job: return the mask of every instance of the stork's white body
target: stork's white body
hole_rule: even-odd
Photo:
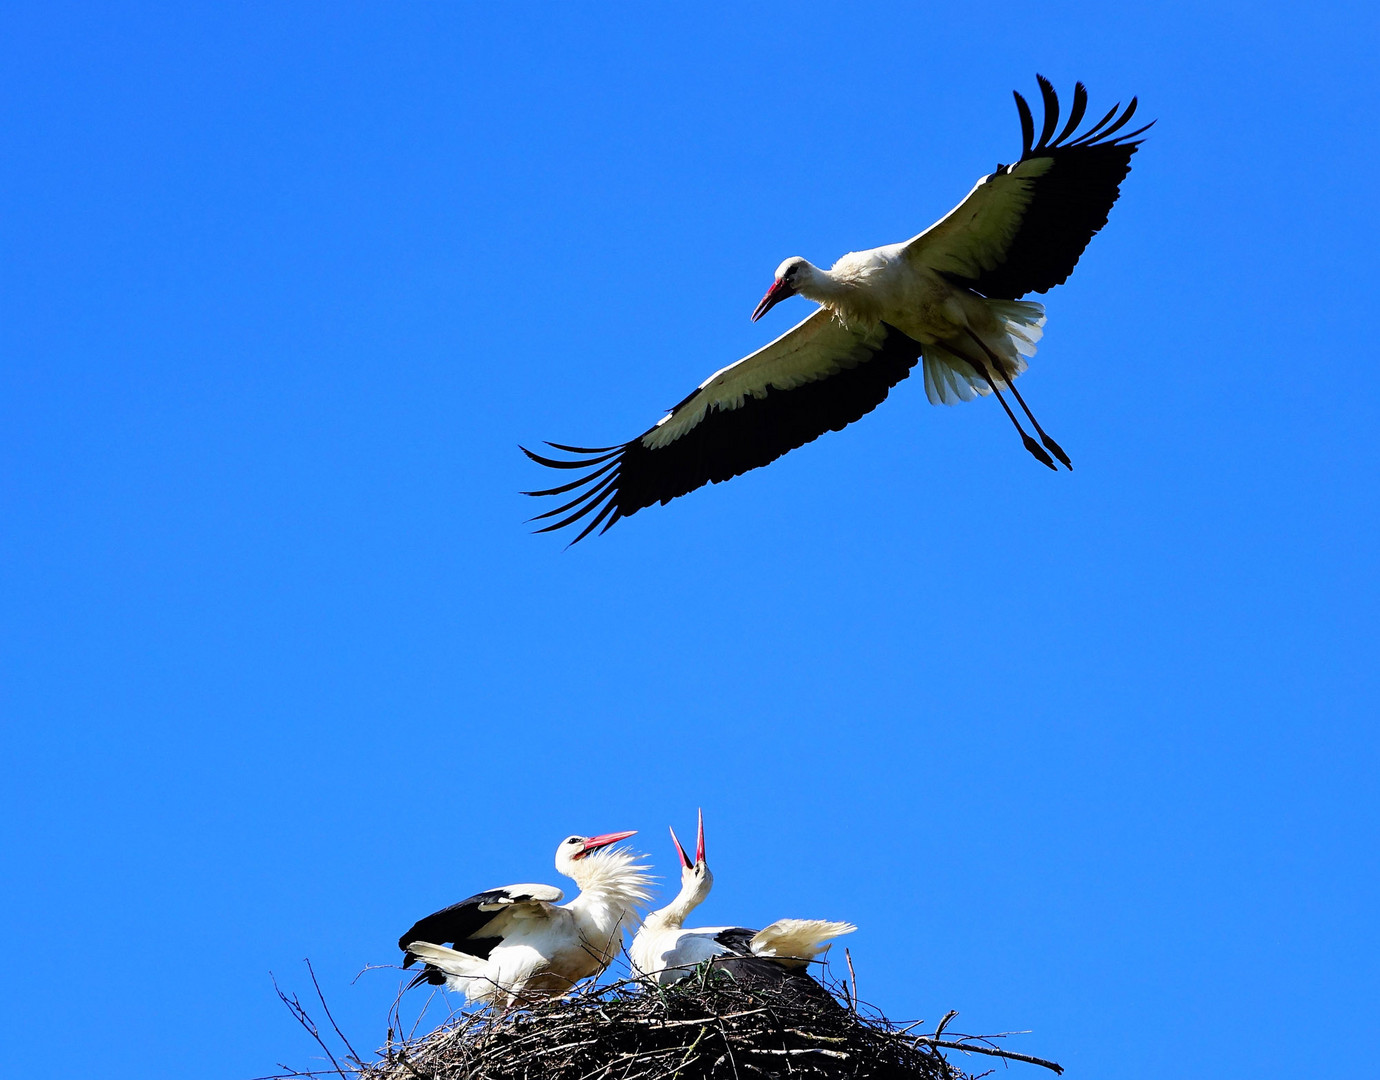
[[[716,927],[682,928],[668,925],[644,925],[635,936],[629,953],[635,972],[663,986],[684,979],[701,963],[727,957],[751,957],[775,962],[789,970],[801,970],[828,950],[831,939],[854,931],[856,927],[848,923],[820,920],[781,919],[758,931],[726,926]]]
[[[605,849],[575,858],[558,848],[557,868],[582,886],[579,895],[561,906],[562,891],[547,885],[515,885],[485,892],[419,921],[398,943],[407,952],[407,964],[419,958],[429,966],[418,979],[441,983],[475,1001],[491,1002],[503,1008],[531,998],[563,995],[581,980],[601,973],[622,948],[624,932],[637,924],[636,905],[649,899],[650,876],[632,854],[620,849]],[[455,948],[446,947],[439,941],[454,941]]]
[[[763,396],[762,383],[783,391],[805,385],[856,363],[886,340],[888,325],[923,345],[925,391],[933,403],[951,404],[1004,388],[1025,369],[1042,335],[1046,314],[1039,303],[986,298],[951,284],[912,251],[925,234],[910,241],[847,254],[826,271],[798,257],[786,260],[777,271],[778,282],[790,273],[793,291],[821,305],[818,310],[760,351],[717,372],[705,381],[691,401],[668,414],[641,440],[648,449],[669,447],[704,421],[711,408],[738,409]],[[989,354],[1001,359],[999,374],[986,362]],[[978,373],[986,366],[991,382]]]
[[[696,860],[692,863],[671,831],[682,862],[682,886],[671,903],[647,915],[628,949],[633,972],[662,986],[684,979],[702,962],[728,957],[745,957],[774,962],[786,970],[803,972],[809,963],[829,948],[828,941],[857,929],[850,923],[815,920],[782,919],[758,931],[732,926],[684,928],[684,920],[710,893],[714,879],[706,864],[702,814],[700,817]]]
[[[988,335],[1000,332],[995,319],[991,317],[988,299],[950,285],[922,258],[907,258],[907,248],[922,241],[923,234],[912,241],[844,254],[826,271],[800,259],[805,274],[794,291],[828,309],[840,323],[865,332],[885,321],[925,345],[958,340],[968,327]],[[777,272],[791,265],[796,260],[787,260]],[[1030,304],[1031,309],[1042,310],[1039,304]]]

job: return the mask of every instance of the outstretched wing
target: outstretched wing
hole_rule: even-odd
[[[622,446],[587,448],[547,444],[574,457],[560,460],[522,449],[532,460],[551,468],[584,470],[573,482],[525,494],[544,497],[574,494],[570,500],[534,520],[559,519],[537,531],[551,531],[584,521],[574,543],[602,525],[603,529],[653,503],[665,503],[709,483],[722,482],[768,463],[830,430],[839,430],[874,409],[919,360],[921,345],[885,323],[868,332],[847,328],[822,307],[769,345],[711,376],[646,433]]]
[[[1087,107],[1087,90],[1081,82],[1076,84],[1072,110],[1056,136],[1060,107],[1051,83],[1037,75],[1045,114],[1037,142],[1031,110],[1019,92],[1014,94],[1022,126],[1023,148],[1020,160],[981,179],[965,199],[944,218],[908,242],[904,251],[911,261],[939,272],[954,282],[991,298],[1016,299],[1030,292],[1044,292],[1066,281],[1093,235],[1105,225],[1142,134],[1150,125],[1119,135],[1137,110],[1135,97],[1123,111],[1118,103],[1098,123],[1076,134]]]
[[[504,936],[504,925],[512,918],[547,918],[551,905],[563,899],[563,892],[555,887],[539,884],[519,884],[479,893],[419,920],[399,940],[399,948],[405,952],[404,968],[419,958],[408,949],[413,942],[449,945],[464,953],[485,959]]]

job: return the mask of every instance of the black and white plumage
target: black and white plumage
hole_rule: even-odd
[[[732,926],[684,928],[685,918],[710,894],[714,880],[706,861],[702,812],[699,816],[696,859],[692,862],[672,829],[671,835],[682,865],[682,886],[670,904],[647,915],[628,951],[635,974],[664,986],[689,976],[698,965],[707,961],[737,977],[758,983],[793,984],[809,993],[824,993],[808,974],[808,965],[828,949],[831,939],[855,931],[853,924],[820,920],[781,919],[760,930]]]
[[[650,876],[632,853],[610,846],[634,833],[620,832],[593,837],[571,836],[558,845],[555,863],[557,870],[576,881],[582,890],[571,902],[558,906],[564,895],[560,889],[542,884],[519,884],[486,890],[419,920],[399,940],[406,968],[419,959],[427,964],[412,986],[425,981],[463,992],[470,1001],[488,1001],[505,1008],[522,1000],[566,994],[579,980],[601,973],[622,947],[624,931],[636,922],[635,906],[650,899]]]
[[[1028,293],[1043,293],[1067,279],[1093,235],[1103,227],[1146,126],[1121,135],[1138,105],[1114,106],[1097,124],[1078,132],[1087,108],[1087,89],[1078,82],[1069,115],[1060,128],[1060,107],[1051,83],[1038,76],[1045,116],[1037,139],[1031,110],[1019,92],[1015,96],[1023,134],[1021,159],[982,178],[963,201],[941,220],[908,241],[845,255],[826,271],[797,256],[783,262],[753,317],[755,321],[784,298],[799,294],[822,305],[809,317],[757,352],[715,373],[644,434],[623,445],[590,448],[548,443],[566,459],[524,451],[532,460],[550,468],[580,471],[573,481],[526,494],[570,499],[534,520],[556,519],[539,532],[580,525],[576,541],[646,507],[757,468],[831,430],[839,430],[872,410],[922,360],[928,400],[948,404],[995,392],[1031,454],[1053,469],[1052,455],[1071,468],[1067,455],[1040,427],[1013,384],[1040,340],[1045,319],[1043,305],[1019,300]],[[1009,388],[1041,440],[1029,437],[1001,393]]]

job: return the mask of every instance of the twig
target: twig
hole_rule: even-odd
[[[733,1054],[730,1039],[727,1030],[723,1027],[722,1017],[717,1024],[723,1038],[726,1053],[734,1074],[735,1080],[739,1080],[739,1074],[736,1060]]]
[[[1040,1066],[1059,1074],[1064,1071],[1062,1066],[1054,1062],[1029,1055],[994,1047],[987,1047],[970,1043],[943,1041],[927,1037],[921,1037],[916,1040],[932,1046],[983,1054]]]
[[[805,1031],[798,1028],[788,1028],[788,1033],[794,1034],[803,1038],[819,1041],[841,1043],[847,1043],[847,1039],[843,1037],[832,1037]]]
[[[344,1080],[349,1080],[328,1046],[321,1037],[316,1025],[308,1015],[295,994],[289,999],[276,982],[276,978],[270,971],[270,977],[273,982],[275,990],[279,998],[301,1025],[321,1047],[333,1065],[336,1073]]]
[[[850,1010],[856,1017],[858,999],[856,977],[850,950],[845,946],[845,956],[850,978],[851,989],[850,992]]]
[[[362,1060],[333,1018],[320,987],[312,965],[309,958],[303,958],[323,1009],[335,1032],[349,1051],[354,1062],[362,1064]]]
[[[733,1019],[765,1013],[769,1010],[765,1007],[756,1009],[697,1018],[667,1021],[653,1018],[649,1019],[633,1018],[621,1022],[639,1025],[654,1025],[658,1027],[676,1027],[697,1024],[703,1025],[712,1022]]]
[[[685,1056],[672,1073],[669,1080],[674,1080],[692,1059],[695,1055],[695,1051],[707,1032],[707,1028],[702,1026],[694,1041],[687,1050]]]
[[[850,1055],[844,1052],[832,1050],[825,1048],[811,1047],[809,1048],[783,1049],[757,1048],[747,1048],[747,1053],[754,1054],[792,1056],[811,1054],[817,1054],[847,1061]]]

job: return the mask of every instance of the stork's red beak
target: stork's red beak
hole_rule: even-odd
[[[754,322],[760,319],[765,313],[782,300],[796,294],[796,289],[781,279],[777,279],[758,304],[751,317]]]
[[[672,827],[670,830],[671,837],[676,847],[683,867],[687,869],[692,869],[694,865],[679,840]]]
[[[587,839],[581,849],[573,858],[581,858],[593,851],[635,835],[636,830],[594,836]]]
[[[684,868],[693,869],[696,865],[705,863],[705,851],[703,817],[702,810],[699,810],[696,860],[693,864],[672,828],[670,830],[671,836],[675,845]]]

